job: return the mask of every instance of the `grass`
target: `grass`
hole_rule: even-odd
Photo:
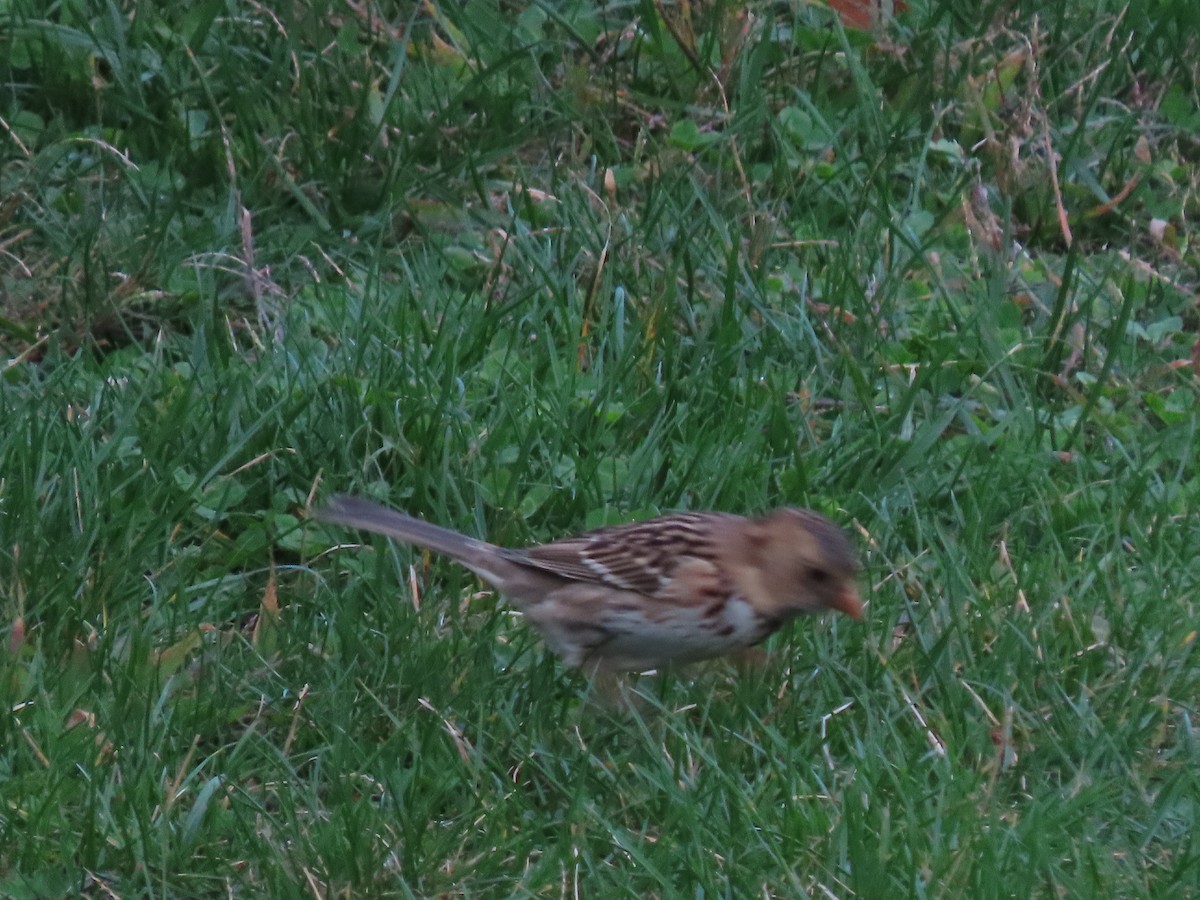
[[[10,2],[0,13],[0,575],[0,799],[0,892],[7,896],[436,896],[1189,897],[1200,887],[1197,629],[1200,543],[1196,333],[1197,47],[1187,2],[916,3],[880,37],[844,30],[818,5],[750,3],[307,5]],[[747,672],[721,664],[636,680],[637,708],[607,711],[490,592],[450,563],[308,521],[309,503],[332,490],[357,490],[442,523],[514,545],[672,509],[811,505],[847,525],[863,553],[868,621],[803,621],[771,642],[768,662]]]

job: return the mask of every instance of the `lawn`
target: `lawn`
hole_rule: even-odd
[[[1200,45],[1189,0],[919,0],[871,30],[849,27],[815,1],[281,3],[0,0],[0,895],[7,897],[1200,897],[1200,462],[1200,258],[1190,230],[1200,208]],[[483,582],[444,559],[309,519],[310,508],[342,490],[360,494],[512,547],[671,510],[811,507],[846,527],[862,558],[866,619],[802,619],[771,639],[764,659],[632,676],[619,703],[561,664]]]

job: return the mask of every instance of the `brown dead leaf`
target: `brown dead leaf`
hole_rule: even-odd
[[[280,621],[280,608],[278,602],[276,576],[272,565],[260,605],[259,612],[255,619],[251,634],[251,643],[255,648]]]
[[[26,642],[27,636],[25,624],[23,618],[18,617],[13,624],[8,644],[8,649],[10,653],[15,654],[19,652]]]
[[[900,0],[827,0],[828,4],[838,15],[845,27],[865,31],[876,31],[883,27],[898,14],[908,10],[907,4]]]

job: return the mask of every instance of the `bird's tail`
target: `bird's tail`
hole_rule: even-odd
[[[319,520],[378,533],[449,556],[484,576],[494,575],[495,561],[499,549],[493,545],[457,532],[416,518],[365,499],[349,495],[334,495],[325,506],[316,510],[313,515]]]

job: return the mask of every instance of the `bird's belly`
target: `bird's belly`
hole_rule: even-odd
[[[642,670],[675,663],[687,663],[726,654],[759,642],[770,632],[764,621],[745,600],[735,597],[719,604],[692,607],[676,606],[665,609],[648,606],[640,609],[612,610],[602,618],[606,639],[591,650],[590,660],[602,668],[616,670]]]

